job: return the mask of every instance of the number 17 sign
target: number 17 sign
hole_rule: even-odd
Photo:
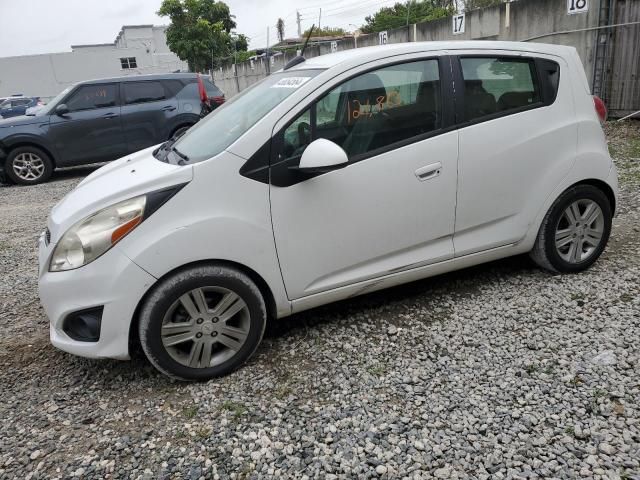
[[[465,32],[465,14],[464,13],[457,15],[453,16],[453,35],[462,34]]]

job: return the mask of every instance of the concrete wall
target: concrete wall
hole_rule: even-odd
[[[394,43],[410,41],[465,40],[484,40],[529,41],[560,44],[574,46],[579,53],[590,83],[593,77],[596,31],[561,33],[567,31],[596,27],[598,23],[600,0],[590,0],[589,12],[569,15],[566,0],[520,0],[484,9],[466,12],[465,34],[453,35],[451,17],[392,30],[388,32],[388,43]],[[243,64],[238,64],[238,79],[234,75],[232,66],[219,69],[214,72],[214,82],[230,97],[243,89],[243,85],[253,83],[267,74],[265,70],[253,70],[248,74]],[[378,45],[378,33],[369,35],[362,35],[357,38],[357,47]],[[308,50],[308,56],[330,53],[330,43]],[[338,49],[342,50],[355,47],[352,39],[338,41]],[[270,71],[278,70],[285,63],[276,60]],[[632,50],[637,58],[638,44]],[[640,0],[625,0],[638,5]],[[246,80],[241,77],[247,74],[252,78]],[[637,82],[636,77],[625,80]],[[624,0],[614,0],[615,4]],[[633,102],[632,98],[624,103]]]
[[[80,81],[99,78],[157,73],[164,73],[180,70],[186,71],[189,67],[167,48],[163,27],[146,26],[142,28],[137,27],[130,29],[125,27],[123,35],[113,44],[74,46],[71,52],[0,58],[0,96],[7,96],[20,93],[29,96],[39,96],[46,100],[56,95],[66,87]],[[137,65],[136,69],[121,69],[120,57],[135,57]]]

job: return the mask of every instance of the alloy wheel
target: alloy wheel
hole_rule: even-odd
[[[180,364],[192,368],[207,368],[221,364],[236,354],[245,343],[249,334],[250,322],[250,314],[247,305],[237,293],[225,288],[212,286],[193,289],[181,296],[170,306],[163,319],[161,332],[162,344],[169,355]]]
[[[40,178],[45,173],[45,164],[42,158],[37,154],[29,152],[21,153],[14,158],[12,165],[13,170],[16,176],[23,180],[31,182]]]
[[[563,212],[556,227],[555,240],[556,249],[560,257],[567,262],[574,264],[585,261],[595,252],[602,242],[605,226],[605,219],[601,208],[595,201],[588,199],[580,199],[570,204]]]

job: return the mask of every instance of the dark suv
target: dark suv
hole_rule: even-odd
[[[0,120],[0,178],[22,184],[34,184],[46,181],[55,168],[109,161],[178,136],[199,120],[203,111],[203,106],[199,93],[197,74],[183,73],[121,77],[82,82],[67,88],[33,115]],[[215,108],[224,102],[224,95],[209,79],[202,77],[210,108]]]

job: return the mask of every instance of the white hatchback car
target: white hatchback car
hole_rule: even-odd
[[[330,302],[528,251],[540,266],[556,272],[577,272],[590,266],[600,256],[608,240],[617,194],[617,177],[600,124],[606,113],[602,101],[592,96],[579,58],[573,48],[554,45],[481,41],[412,43],[357,49],[295,62],[241,93],[176,140],[123,158],[92,173],[54,208],[40,242],[40,296],[51,323],[51,342],[61,350],[88,357],[128,358],[130,343],[139,342],[153,366],[176,378],[193,380],[225,375],[246,361],[259,345],[268,318],[282,317]]]

